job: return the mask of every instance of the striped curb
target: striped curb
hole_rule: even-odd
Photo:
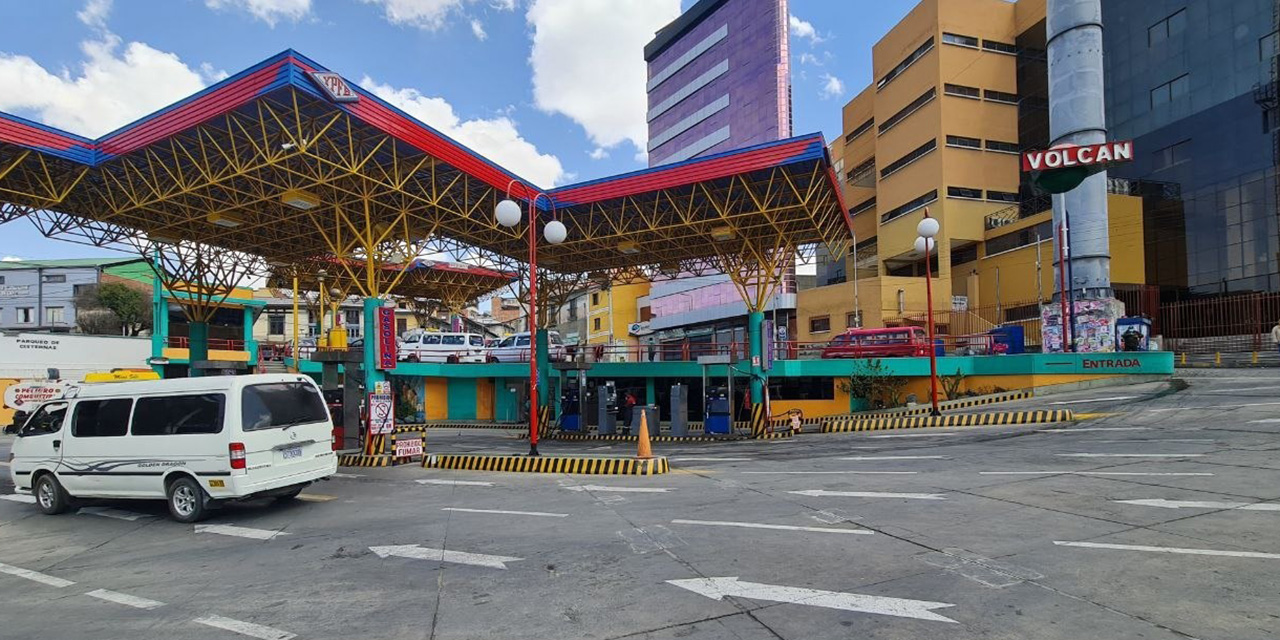
[[[918,428],[1008,425],[1072,421],[1073,413],[1069,410],[1029,411],[964,414],[954,414],[937,417],[927,416],[917,416],[863,419],[849,419],[833,420],[823,424],[822,432],[827,433]]]
[[[938,406],[943,410],[959,409],[1033,398],[1033,393],[1029,391],[1015,391],[999,394],[965,399],[941,401]],[[931,406],[925,404],[916,407],[842,414],[835,416],[828,416],[818,419],[824,423],[834,419],[858,419],[892,417],[920,416],[930,414]]]
[[[756,439],[769,439],[788,438],[794,435],[791,430],[767,432],[760,436],[755,438],[747,434],[721,435],[693,435],[681,437],[668,435],[650,436],[650,441],[654,443],[724,442],[742,441]],[[608,435],[565,433],[558,433],[547,437],[548,440],[569,441],[607,441],[638,442],[639,435],[626,435],[614,434]]]
[[[413,457],[397,457],[393,455],[375,455],[353,454],[345,454],[338,457],[338,465],[344,467],[388,467],[414,463]]]
[[[451,429],[480,429],[503,430],[519,430],[528,428],[528,424],[508,423],[485,423],[463,422],[430,422],[426,423],[405,424],[396,426],[396,433],[408,431],[420,431],[424,429],[444,428]]]
[[[430,454],[423,457],[423,468],[504,472],[609,475],[655,475],[670,472],[669,464],[665,456],[645,460],[613,457],[568,457],[508,455]]]

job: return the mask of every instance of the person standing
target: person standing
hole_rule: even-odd
[[[1280,351],[1280,321],[1277,321],[1273,327],[1271,331],[1271,336],[1272,340],[1278,351]]]

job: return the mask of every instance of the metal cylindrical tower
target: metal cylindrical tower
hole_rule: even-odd
[[[1101,0],[1048,0],[1046,29],[1048,66],[1050,131],[1051,146],[1098,144],[1106,141],[1103,57],[1103,34]],[[1055,228],[1063,222],[1064,214],[1069,217],[1071,263],[1074,279],[1069,285],[1077,294],[1077,298],[1096,299],[1112,297],[1110,270],[1106,172],[1089,176],[1080,186],[1054,199],[1053,217]],[[1055,277],[1054,282],[1060,293],[1060,278]]]

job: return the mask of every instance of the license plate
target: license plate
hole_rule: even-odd
[[[292,446],[294,447],[289,447],[282,450],[282,459],[287,460],[302,457],[302,446]]]

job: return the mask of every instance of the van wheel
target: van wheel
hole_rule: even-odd
[[[418,356],[415,354],[410,354],[406,359],[408,362],[413,363],[417,363],[420,361]]]
[[[285,493],[279,495],[275,498],[281,501],[288,500],[292,500],[298,497],[305,487],[300,485],[299,487],[292,489]]]
[[[69,497],[54,475],[50,473],[46,473],[37,480],[34,487],[34,491],[39,509],[46,515],[55,515],[65,512],[70,506]]]
[[[205,518],[209,511],[206,505],[206,496],[202,488],[193,479],[182,477],[170,484],[168,491],[168,505],[171,516],[174,520],[185,523],[197,522]]]

